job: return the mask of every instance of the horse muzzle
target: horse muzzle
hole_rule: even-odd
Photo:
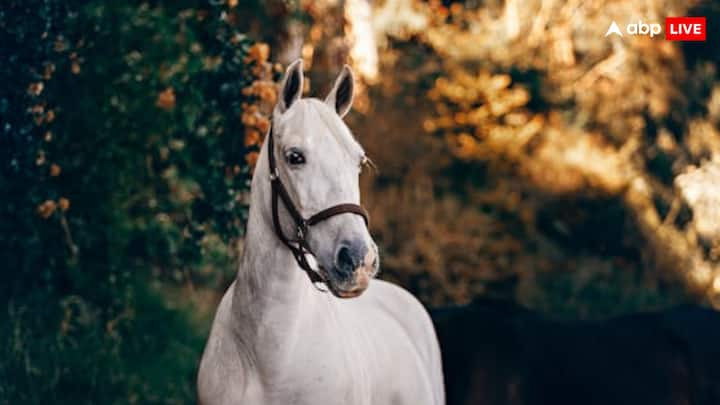
[[[335,259],[327,278],[328,286],[333,294],[340,298],[353,298],[362,294],[368,287],[371,279],[377,274],[378,268],[378,255],[376,245],[369,246],[361,242],[349,242],[345,241],[340,243],[335,255]]]

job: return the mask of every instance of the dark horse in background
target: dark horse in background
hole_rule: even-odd
[[[720,313],[697,307],[681,307],[661,312],[625,316],[602,321],[550,321],[526,309],[497,301],[479,300],[467,306],[437,309],[432,314],[441,346],[448,405],[643,405],[720,405]]]

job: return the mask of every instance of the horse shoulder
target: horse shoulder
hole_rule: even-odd
[[[425,343],[432,343],[436,342],[435,332],[429,314],[421,303],[414,296],[404,289],[394,284],[381,280],[373,280],[371,287],[368,292],[372,294],[374,299],[382,311],[389,315],[406,329],[409,335],[415,338],[422,338]]]
[[[197,387],[198,403],[204,405],[211,405],[235,403],[240,399],[247,397],[250,377],[237,343],[231,329],[231,314],[232,298],[234,287],[234,282],[224,295],[218,307],[204,351],[199,366],[197,380]]]
[[[394,284],[381,280],[373,280],[370,287],[366,293],[371,292],[380,309],[398,323],[403,328],[415,347],[419,356],[427,371],[435,392],[435,403],[444,403],[444,395],[442,365],[439,344],[432,321],[427,311],[420,301],[406,290]]]

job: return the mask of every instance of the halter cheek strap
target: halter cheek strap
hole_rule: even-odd
[[[317,213],[306,219],[300,213],[279,177],[274,152],[274,140],[272,125],[268,135],[268,157],[271,186],[271,202],[273,226],[277,236],[292,253],[301,269],[305,271],[312,283],[323,282],[327,284],[323,274],[312,268],[308,262],[306,255],[315,256],[307,242],[309,227],[326,220],[337,215],[349,213],[361,216],[368,227],[369,223],[369,216],[366,210],[360,205],[348,203],[332,206]],[[281,201],[295,224],[295,239],[286,236],[280,223],[279,214],[279,201]]]

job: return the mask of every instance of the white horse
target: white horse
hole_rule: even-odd
[[[353,74],[345,65],[326,100],[300,99],[303,86],[302,62],[298,60],[289,66],[282,83],[271,129],[261,151],[252,182],[251,202],[243,255],[237,277],[221,300],[200,365],[198,379],[199,402],[204,405],[235,404],[389,404],[400,405],[445,404],[439,346],[430,318],[420,303],[406,291],[389,283],[373,279],[378,270],[377,249],[359,209],[359,172],[366,155],[341,119],[351,108],[353,96]],[[332,206],[331,213],[306,227],[298,217],[307,218]],[[315,280],[323,280],[331,293],[323,292],[306,277],[305,270]],[[273,190],[275,180],[286,189],[287,198],[278,198]],[[282,239],[303,230],[297,239],[302,243]]]

